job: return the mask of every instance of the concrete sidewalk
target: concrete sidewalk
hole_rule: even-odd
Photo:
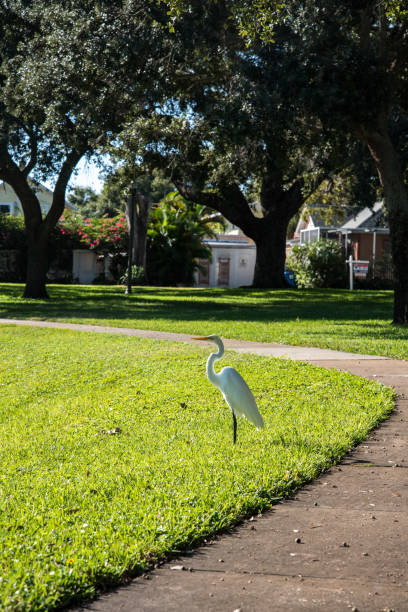
[[[296,360],[363,360],[367,359],[384,360],[384,357],[362,355],[312,347],[303,347],[269,343],[223,339],[224,344],[227,349],[261,355],[288,358]],[[6,324],[63,329],[100,333],[106,333],[162,340],[178,341],[197,344],[192,340],[192,336],[188,334],[135,329],[129,328],[101,326],[47,321],[7,319],[0,317],[0,324]],[[208,342],[208,346],[215,347],[212,343]]]
[[[191,553],[187,553],[89,604],[78,607],[76,611],[110,612],[115,610],[149,612],[213,612],[318,611],[333,612],[348,610],[372,612],[388,610],[406,612],[408,608],[408,460],[406,453],[408,438],[408,364],[402,361],[309,348],[230,341],[225,344],[231,349],[300,359],[316,365],[344,370],[394,387],[398,395],[396,407],[390,418],[339,464],[299,491],[296,496],[275,506],[269,511],[248,521],[228,534],[214,539]],[[98,328],[99,331],[187,341],[192,337],[133,330],[114,331],[110,328]],[[70,329],[93,330],[91,326],[69,326]],[[47,322],[25,322],[21,324],[46,325]],[[52,324],[65,327],[69,324]]]

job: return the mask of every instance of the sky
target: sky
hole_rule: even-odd
[[[100,193],[103,186],[103,179],[99,178],[100,168],[92,159],[89,161],[83,157],[79,163],[76,170],[69,183],[69,187],[79,186],[92,188],[95,192]]]
[[[96,161],[91,160],[89,161],[83,157],[78,164],[76,169],[71,178],[68,185],[67,192],[68,193],[70,188],[77,186],[85,187],[89,187],[97,193],[101,193],[104,182],[103,179],[99,177],[101,170],[100,166],[97,165]],[[48,189],[53,190],[55,185],[55,179],[41,181]]]

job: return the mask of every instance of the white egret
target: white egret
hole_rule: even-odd
[[[258,410],[254,397],[246,382],[234,368],[230,367],[225,367],[217,374],[214,369],[214,362],[222,358],[224,351],[224,346],[222,341],[216,334],[203,337],[195,337],[194,340],[206,340],[215,343],[218,348],[218,352],[212,353],[207,360],[206,371],[209,381],[219,389],[231,410],[233,419],[233,442],[236,443],[236,436],[237,426],[236,415],[245,417],[255,425],[257,429],[264,427],[264,423],[261,415]]]

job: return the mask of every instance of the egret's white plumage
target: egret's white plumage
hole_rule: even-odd
[[[262,417],[259,412],[253,395],[247,384],[240,374],[233,368],[229,367],[225,367],[217,374],[214,369],[214,362],[220,359],[224,353],[224,346],[221,339],[215,335],[208,335],[210,336],[194,338],[194,340],[205,340],[213,342],[218,346],[218,353],[212,353],[208,359],[206,368],[208,380],[220,390],[232,413],[234,425],[234,443],[236,439],[236,422],[235,415],[245,417],[250,421],[258,428],[262,428],[264,425]]]

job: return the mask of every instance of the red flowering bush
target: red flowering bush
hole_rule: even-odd
[[[77,243],[77,248],[86,248],[95,250],[102,253],[109,253],[113,255],[117,253],[126,252],[128,247],[128,230],[125,215],[122,214],[112,218],[106,216],[99,218],[83,218],[79,216],[71,215],[66,215],[62,217],[57,227],[59,231],[64,237]]]

